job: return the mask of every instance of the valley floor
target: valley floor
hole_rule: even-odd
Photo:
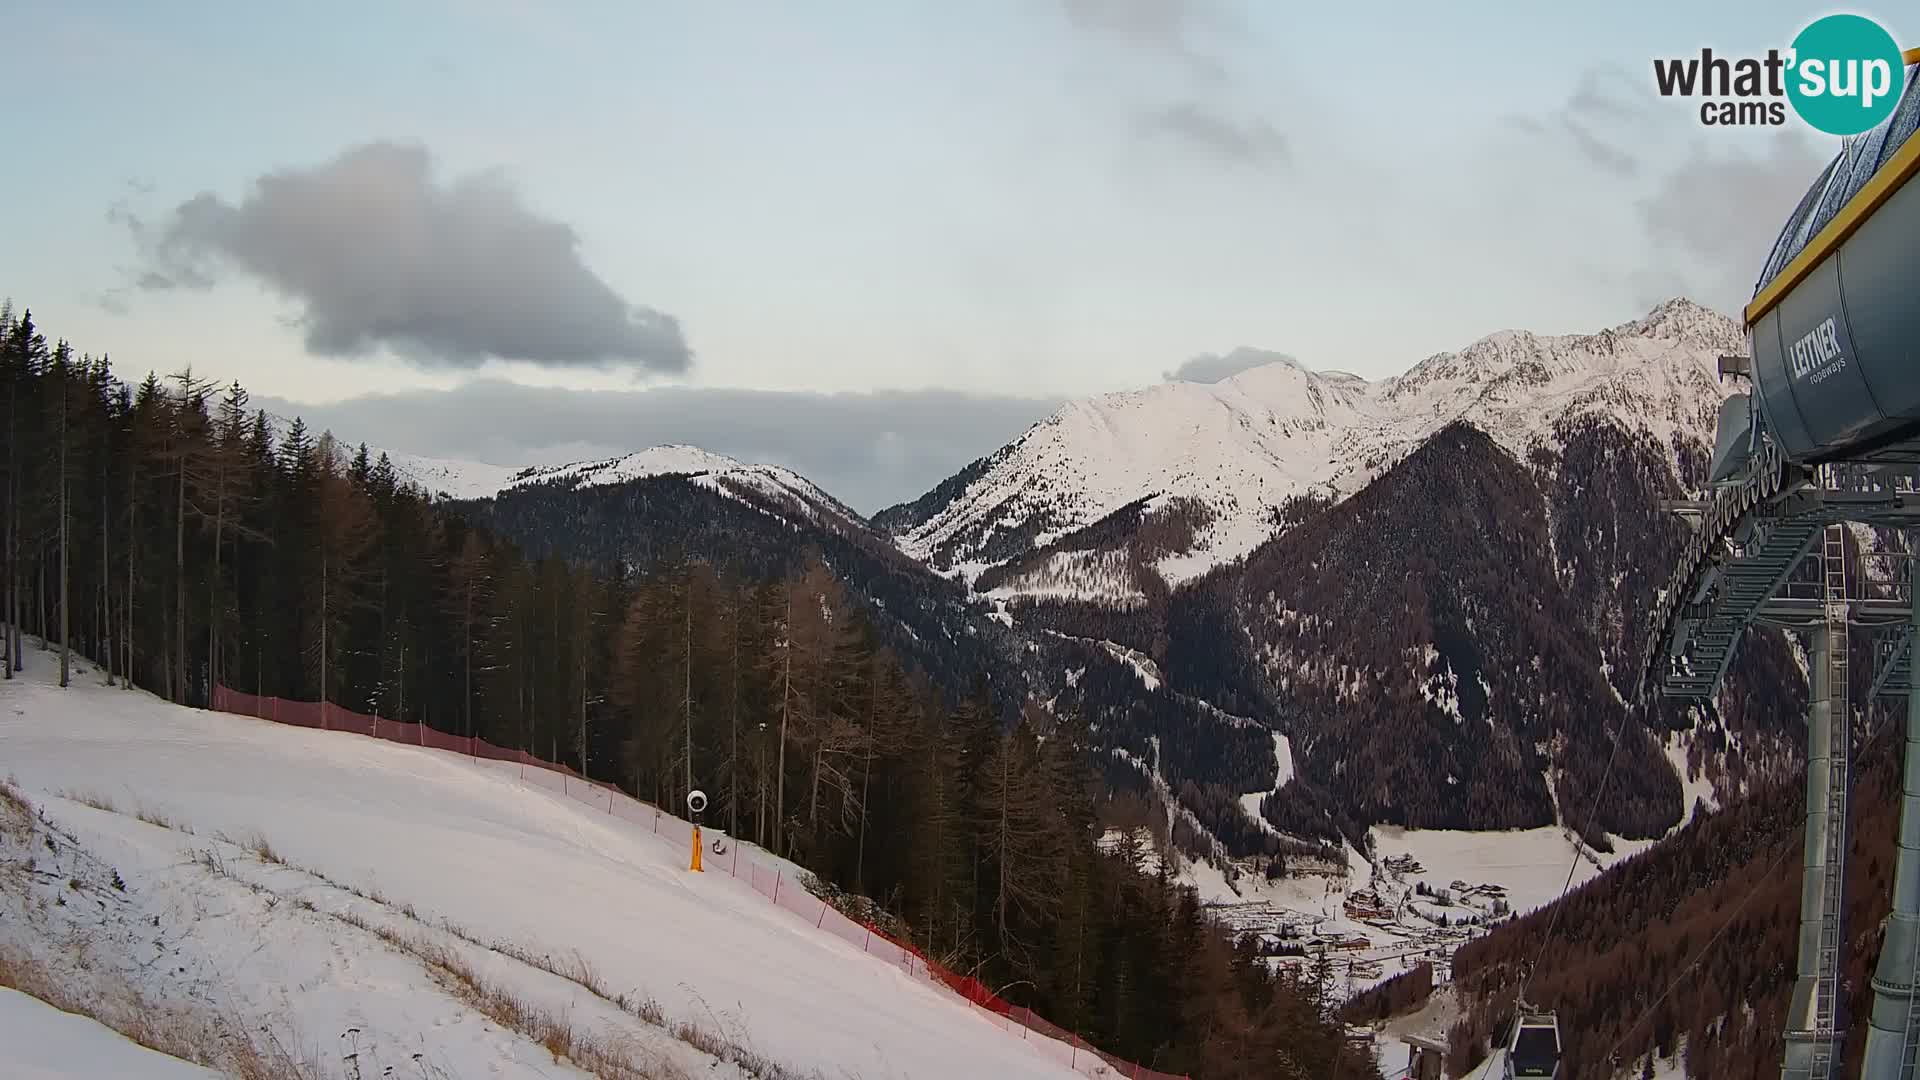
[[[514,768],[337,732],[311,731],[172,706],[144,693],[107,688],[82,664],[65,692],[52,685],[56,663],[40,653],[22,677],[0,685],[0,773],[34,805],[35,819],[0,836],[0,946],[99,994],[158,1005],[210,1030],[252,1032],[315,1077],[562,1077],[588,1074],[654,1077],[881,1078],[1066,1077],[1075,1073],[1044,1058],[1041,1046],[995,1027],[955,997],[813,927],[726,874],[688,874],[685,849],[615,816],[518,780]]]

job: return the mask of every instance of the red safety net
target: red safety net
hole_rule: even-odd
[[[910,945],[893,939],[868,924],[853,921],[786,875],[782,867],[765,865],[743,851],[743,845],[731,842],[703,854],[704,870],[737,877],[779,907],[910,976],[950,990],[969,1004],[973,1012],[1009,1035],[1026,1040],[1034,1051],[1082,1075],[1130,1080],[1188,1080],[1184,1075],[1164,1073],[1104,1053],[1024,1007],[1010,1004],[977,979],[951,971]],[[346,732],[517,765],[522,780],[578,801],[643,828],[680,847],[690,847],[692,824],[601,782],[588,780],[564,765],[548,762],[522,750],[501,748],[479,738],[453,735],[418,724],[396,722],[322,703],[298,702],[243,693],[222,686],[214,688],[213,709],[306,728]]]

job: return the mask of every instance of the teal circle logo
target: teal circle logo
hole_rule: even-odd
[[[1806,26],[1793,41],[1787,92],[1795,111],[1811,126],[1829,135],[1847,136],[1869,131],[1886,120],[1896,108],[1904,88],[1905,72],[1900,49],[1890,33],[1872,20],[1851,13],[1826,16]]]

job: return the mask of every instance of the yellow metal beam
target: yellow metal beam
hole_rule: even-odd
[[[1908,65],[1920,64],[1920,48],[1906,50],[1902,56],[1903,62]]]
[[[1744,312],[1745,325],[1750,328],[1756,324],[1863,224],[1882,205],[1904,186],[1920,169],[1920,134],[1908,138],[1898,153],[1881,167],[1876,173],[1781,272],[1753,299]],[[1920,48],[1902,54],[1908,63],[1920,63]]]

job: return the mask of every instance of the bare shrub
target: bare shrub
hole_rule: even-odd
[[[256,832],[245,847],[261,861],[270,865],[285,866],[285,861],[272,846],[265,836]]]

